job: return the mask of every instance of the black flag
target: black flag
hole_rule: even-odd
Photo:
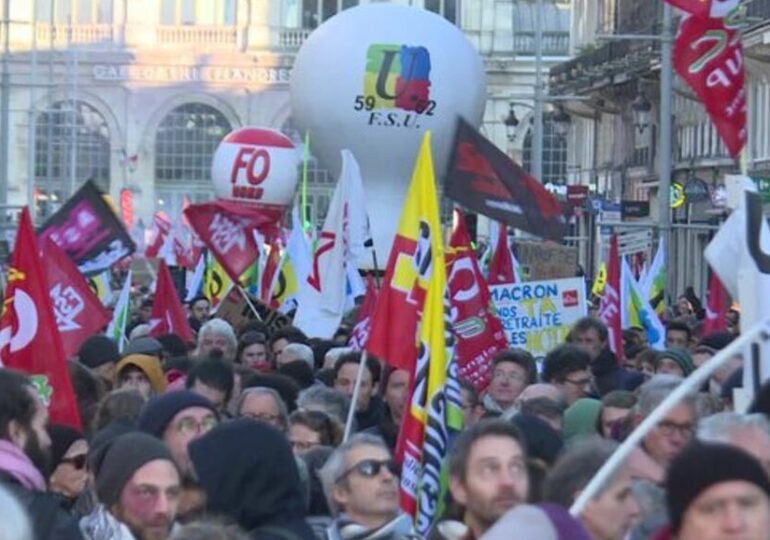
[[[445,194],[453,200],[474,211],[532,234],[555,241],[561,241],[566,231],[565,207],[532,176],[467,123],[464,119],[459,118],[452,155],[445,183]]]

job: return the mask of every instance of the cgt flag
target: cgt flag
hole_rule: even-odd
[[[239,278],[259,257],[258,247],[254,238],[254,232],[271,228],[281,218],[282,208],[249,205],[228,201],[218,200],[212,202],[190,206],[183,212],[194,231],[222,265],[232,280],[237,282]]]
[[[66,357],[71,358],[76,354],[80,346],[88,337],[101,331],[110,321],[111,317],[99,298],[95,295],[81,273],[65,252],[50,240],[43,243],[43,256],[46,263],[46,278],[48,283],[52,305],[58,329],[60,333]]]
[[[485,390],[489,383],[492,356],[497,352],[507,348],[508,344],[501,322],[494,312],[488,284],[484,279],[466,227],[464,216],[460,210],[455,210],[457,224],[450,239],[447,260],[448,285],[452,309],[455,315],[454,330],[456,337],[456,357],[461,378],[471,382],[480,391]]]
[[[8,281],[0,324],[0,364],[28,373],[43,403],[48,407],[51,419],[54,423],[61,423],[80,429],[82,425],[77,406],[77,401],[70,378],[65,353],[55,317],[31,219],[27,207],[22,212],[15,247],[8,274]]]
[[[686,16],[682,19],[674,47],[674,63],[676,71],[688,84],[699,97],[716,129],[734,159],[738,157],[747,141],[747,94],[745,84],[745,72],[744,57],[741,39],[741,28],[747,23],[739,10],[734,10],[727,17],[713,18]],[[715,4],[729,3],[716,0]]]
[[[166,334],[175,334],[187,343],[195,342],[195,337],[190,327],[168,267],[165,262],[161,259],[158,269],[156,291],[150,321],[150,336],[160,336]]]
[[[534,178],[460,117],[456,132],[452,156],[445,183],[445,192],[447,196],[470,209],[511,226],[550,240],[561,241],[566,231],[567,224],[561,203]]]

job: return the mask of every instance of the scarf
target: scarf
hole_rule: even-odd
[[[419,538],[413,530],[411,517],[407,514],[401,513],[391,520],[379,527],[374,529],[369,529],[353,521],[344,514],[340,516],[332,526],[330,537],[335,539],[344,540],[387,540]]]
[[[119,521],[102,505],[98,504],[91,513],[85,516],[80,520],[79,525],[80,530],[85,540],[135,540],[133,535],[126,525]]]
[[[24,488],[35,491],[46,491],[46,483],[44,478],[40,472],[22,450],[8,440],[0,439],[0,470],[4,471],[21,484]]]

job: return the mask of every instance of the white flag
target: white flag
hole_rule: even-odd
[[[744,195],[744,202],[735,210],[721,227],[704,252],[704,256],[733,298],[738,300],[741,306],[741,326],[748,329],[770,317],[770,304],[767,300],[767,295],[770,290],[770,230],[763,216],[761,198],[759,194],[746,191]],[[760,345],[760,363],[759,372],[760,384],[770,378],[770,346],[765,343]],[[751,363],[747,357],[744,372],[744,390],[751,391],[754,387],[754,375]]]
[[[194,298],[200,294],[203,289],[203,285],[205,277],[206,263],[206,257],[202,254],[201,254],[194,272],[192,273],[188,271],[186,273],[186,282],[187,294],[185,298],[185,302],[191,302]]]
[[[113,317],[107,328],[106,336],[114,340],[121,354],[127,339],[125,332],[126,327],[130,314],[130,291],[133,271],[129,270],[124,284],[113,312]]]
[[[360,172],[357,162],[350,151],[342,150],[342,168],[339,180],[331,201],[323,228],[318,238],[311,271],[299,294],[299,306],[293,323],[310,337],[331,338],[339,326],[344,312],[346,293],[346,284],[349,237],[348,218],[351,206],[361,203],[357,200],[351,201],[351,187],[356,181],[360,182]]]

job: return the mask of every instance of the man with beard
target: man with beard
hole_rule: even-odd
[[[201,490],[193,480],[193,467],[189,456],[188,445],[193,441],[205,435],[219,423],[219,415],[212,403],[204,397],[188,390],[179,390],[160,395],[153,398],[145,404],[137,423],[138,429],[163,441],[173,457],[182,477],[182,488],[178,513],[181,521],[194,514],[203,504]]]
[[[529,480],[526,452],[520,430],[511,423],[500,420],[482,420],[461,433],[453,444],[449,457],[450,490],[454,502],[462,507],[462,522],[446,521],[439,523],[437,529],[438,537],[449,540],[468,539],[478,539],[499,519],[509,510],[527,501],[529,490]]]
[[[413,532],[411,517],[399,511],[399,478],[396,464],[382,439],[373,435],[362,433],[356,435],[333,452],[320,472],[324,491],[336,518],[327,531],[327,540],[336,540],[356,538],[395,540],[401,538],[418,538]]]
[[[90,460],[95,478],[95,489],[99,503],[93,511],[79,520],[67,531],[56,537],[65,540],[166,540],[172,532],[178,507],[181,488],[179,472],[170,453],[163,443],[148,434],[137,432],[131,432],[119,436],[99,447]]]
[[[58,501],[53,495],[46,493],[46,479],[49,475],[50,450],[51,442],[46,430],[48,415],[46,410],[29,378],[20,372],[0,368],[0,485],[8,489],[27,509],[35,530],[35,538],[42,540],[49,538],[53,531],[65,527],[69,516],[60,508]]]

